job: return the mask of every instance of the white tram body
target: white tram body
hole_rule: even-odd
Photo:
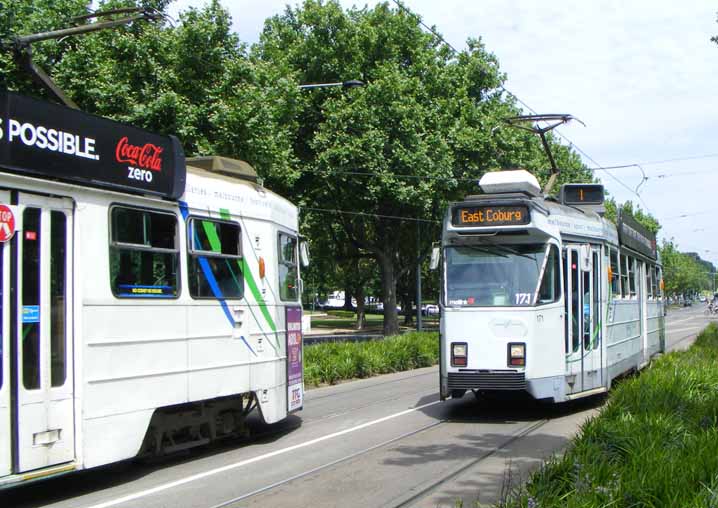
[[[141,454],[162,454],[242,434],[247,413],[257,406],[265,422],[276,422],[302,406],[303,392],[301,373],[301,320],[297,207],[257,183],[247,164],[219,157],[185,161],[177,140],[13,94],[0,95],[0,221],[0,237],[9,223],[15,235],[0,244],[0,272],[2,333],[0,355],[0,487],[131,458]],[[144,181],[133,180],[133,169],[148,171]],[[50,145],[65,132],[76,139]],[[165,181],[163,188],[142,185]],[[90,180],[84,168],[97,172]],[[116,176],[102,176],[117,169]]]
[[[602,217],[603,189],[600,185],[564,185],[559,200],[542,196],[534,176],[524,171],[488,173],[480,183],[484,193],[450,205],[445,218],[442,237],[442,267],[440,391],[442,399],[462,396],[468,389],[477,392],[525,391],[535,398],[560,402],[609,390],[612,379],[628,371],[644,367],[653,355],[664,350],[664,304],[661,288],[661,266],[656,252],[655,237],[629,216],[619,216],[618,227]]]

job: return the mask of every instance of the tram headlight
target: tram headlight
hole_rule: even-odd
[[[452,366],[467,366],[467,361],[468,343],[451,343],[451,362]]]
[[[525,366],[526,362],[525,349],[525,343],[508,343],[508,366],[519,366],[517,367]]]

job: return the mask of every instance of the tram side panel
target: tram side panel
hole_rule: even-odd
[[[272,222],[244,219],[232,214],[232,219],[240,222],[242,229],[243,252],[242,273],[244,280],[244,307],[233,306],[237,321],[242,323],[242,332],[235,332],[235,340],[245,345],[250,358],[249,373],[251,390],[257,394],[257,399],[263,419],[269,424],[286,417],[286,372],[284,359],[286,355],[284,306],[277,289],[277,239],[278,229]],[[260,264],[264,264],[264,277],[260,271]]]
[[[638,299],[614,299],[609,309],[609,315],[606,344],[608,377],[612,379],[626,372],[639,366],[643,359],[639,303]]]
[[[662,331],[664,327],[663,305],[659,298],[653,298],[648,301],[647,308],[648,358],[662,351]]]
[[[188,352],[186,343],[188,318],[185,307],[176,299],[115,298],[110,289],[109,222],[110,202],[93,194],[84,197],[77,209],[82,227],[77,231],[76,262],[85,275],[80,282],[82,286],[81,315],[81,335],[76,335],[76,343],[83,351],[78,382],[82,384],[83,466],[90,467],[134,456],[138,451],[155,408],[188,401],[187,385]],[[137,205],[143,203],[127,199],[122,204]],[[167,205],[165,211],[175,214],[172,205]],[[178,228],[181,242],[184,238],[182,228]]]
[[[197,401],[206,401],[228,396],[255,392],[265,421],[273,422],[285,417],[287,408],[284,305],[278,304],[276,298],[276,228],[266,221],[243,220],[242,244],[247,262],[243,266],[245,278],[254,278],[252,284],[245,284],[244,300],[226,300],[220,304],[216,299],[197,300],[190,297],[185,276],[180,276],[180,297],[175,299],[156,298],[115,298],[109,289],[110,267],[108,252],[109,203],[100,201],[82,205],[84,225],[77,251],[79,265],[92,267],[93,277],[83,277],[84,295],[82,309],[83,336],[82,401],[84,467],[90,467],[135,456],[140,449],[155,409]],[[166,210],[177,216],[179,243],[186,246],[186,224],[175,207],[168,205]],[[180,274],[188,274],[187,249],[179,248]],[[258,257],[264,258],[266,273],[263,279],[259,276]],[[258,243],[262,246],[261,256],[252,254]]]

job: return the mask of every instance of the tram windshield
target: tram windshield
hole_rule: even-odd
[[[448,306],[467,306],[484,307],[507,306],[529,306],[557,301],[559,297],[559,266],[558,251],[555,246],[544,244],[517,244],[513,245],[483,245],[446,247],[446,268],[447,302]]]

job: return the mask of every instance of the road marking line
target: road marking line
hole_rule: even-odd
[[[674,329],[670,331],[674,333],[676,332],[679,332],[691,330],[697,330],[702,328],[704,326],[702,325],[698,325],[694,326],[691,326],[693,327]]]
[[[665,326],[668,327],[669,327],[678,323],[679,323],[695,319],[702,316],[697,314],[688,318],[680,319],[681,320],[672,321]]]
[[[107,508],[138,499],[221,473],[238,468],[293,451],[366,428],[440,403],[440,400],[429,403],[396,413],[340,431],[317,438],[285,448],[210,470],[167,483],[108,501],[93,505],[87,508]]]

